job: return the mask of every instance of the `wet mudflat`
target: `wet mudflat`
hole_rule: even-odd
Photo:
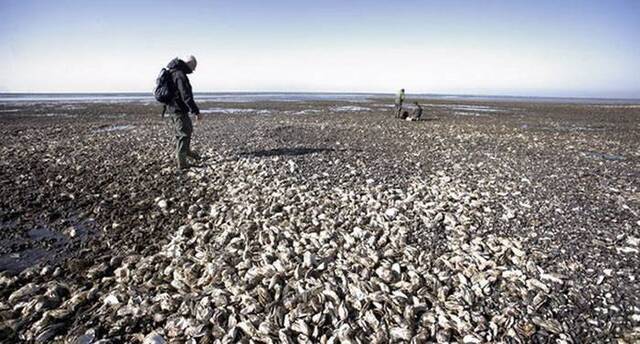
[[[374,100],[367,102],[303,101],[202,104],[204,120],[195,124],[193,146],[207,158],[189,173],[175,173],[169,124],[159,118],[158,106],[139,103],[105,104],[14,103],[0,104],[1,135],[0,192],[0,337],[3,341],[146,342],[299,342],[607,342],[640,340],[640,109],[635,105],[604,105],[501,102],[424,101],[424,121],[410,122],[393,119],[388,101]]]

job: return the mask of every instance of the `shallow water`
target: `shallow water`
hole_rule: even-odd
[[[89,219],[82,221],[78,221],[74,218],[73,225],[68,227],[67,230],[72,230],[73,234],[65,230],[64,234],[46,226],[41,226],[33,228],[26,232],[24,236],[7,239],[0,241],[1,246],[7,248],[12,248],[10,253],[0,254],[0,271],[5,271],[19,272],[34,265],[58,259],[62,259],[70,254],[68,247],[75,242],[86,242],[91,236],[95,235],[95,230],[91,228],[95,225],[94,219]],[[0,229],[6,230],[15,228],[16,222],[7,222],[0,225]]]
[[[257,109],[245,108],[223,108],[217,107],[219,108],[214,108],[204,109],[200,111],[201,113],[206,114],[216,113],[227,114],[241,114],[257,112],[259,111]],[[259,110],[262,111],[269,111],[267,110]]]
[[[5,271],[19,272],[42,261],[51,256],[51,251],[40,248],[31,248],[19,252],[2,255],[0,255],[0,271]]]
[[[109,132],[125,130],[130,130],[136,127],[133,125],[113,125],[111,126],[104,127],[97,129],[96,129],[92,131],[96,133]]]
[[[622,161],[627,159],[623,156],[613,154],[597,152],[582,152],[585,156],[593,158],[606,160],[611,161]]]
[[[127,114],[123,113],[121,114],[114,114],[98,115],[99,118],[110,119],[121,119],[127,117]]]
[[[223,102],[251,102],[266,101],[289,102],[314,101],[326,101],[368,102],[369,98],[380,96],[380,94],[368,93],[281,93],[274,92],[238,93],[196,93],[194,94],[196,101]],[[93,93],[41,94],[35,94],[25,93],[21,94],[13,93],[0,93],[0,104],[5,103],[17,103],[28,104],[48,102],[55,103],[112,103],[135,102],[145,102],[154,103],[155,100],[151,93],[101,93],[97,94]]]
[[[61,234],[44,227],[38,227],[30,230],[26,233],[27,237],[23,239],[16,238],[3,241],[2,245],[8,247],[14,245],[19,247],[25,245],[27,246],[17,252],[8,253],[0,256],[0,271],[6,270],[13,271],[20,271],[47,259],[52,258],[55,251],[68,242],[68,238]],[[44,242],[46,247],[34,246],[33,243]],[[26,244],[30,242],[33,244]]]
[[[285,113],[293,115],[303,115],[316,113],[320,113],[321,111],[322,110],[314,109],[304,109],[306,110],[292,111],[286,111]]]
[[[464,111],[477,112],[503,112],[507,110],[503,109],[500,109],[492,107],[484,106],[461,105],[453,105],[451,106],[444,106],[450,108],[454,110]]]
[[[329,109],[332,111],[337,112],[350,112],[367,111],[371,111],[371,108],[358,106],[341,106],[337,107],[333,107]]]
[[[20,113],[20,110],[12,111],[0,111],[0,116],[4,115],[7,116],[13,117],[17,116],[26,117],[39,118],[37,117],[46,118],[52,118],[56,117],[65,118],[73,118],[78,117],[78,115],[61,112],[44,112],[40,113],[34,112],[26,112]]]
[[[523,129],[530,129],[528,128],[535,129],[544,131],[571,132],[600,132],[608,130],[604,127],[594,127],[586,126],[568,125],[546,126],[529,126],[528,124],[524,124],[520,127]]]
[[[52,240],[56,241],[61,240],[67,238],[62,235],[47,228],[43,227],[35,228],[28,231],[28,235],[30,239],[35,240]]]
[[[394,93],[344,93],[266,92],[235,92],[231,93],[207,92],[195,92],[196,101],[225,102],[252,102],[265,101],[288,102],[317,101],[340,101],[360,103],[365,103],[377,98],[394,98]],[[29,104],[48,102],[55,103],[116,103],[131,102],[156,103],[151,93],[130,93],[0,93],[0,103]],[[534,97],[475,95],[418,94],[409,94],[411,98],[429,99],[452,100],[510,101],[541,102],[557,102],[587,104],[609,104],[613,106],[634,107],[640,107],[640,99],[612,99],[590,98]]]
[[[488,114],[483,113],[471,112],[461,111],[457,111],[453,113],[454,115],[463,116],[481,117],[488,116]]]

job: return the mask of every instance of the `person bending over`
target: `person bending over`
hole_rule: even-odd
[[[189,56],[184,59],[175,58],[166,66],[170,72],[175,91],[172,99],[168,104],[169,109],[175,131],[176,143],[176,150],[175,152],[179,169],[182,170],[188,169],[191,165],[187,162],[187,157],[196,160],[200,160],[200,156],[191,150],[191,137],[193,130],[192,120],[189,117],[189,113],[193,114],[198,122],[200,119],[200,111],[194,99],[191,85],[187,75],[195,71],[197,62],[194,56]]]

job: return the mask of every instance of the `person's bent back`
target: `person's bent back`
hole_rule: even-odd
[[[193,68],[188,64],[179,58],[175,58],[166,66],[171,72],[172,80],[177,92],[175,92],[174,97],[170,104],[174,111],[187,114],[189,113],[194,114],[199,114],[199,109],[193,98],[193,94],[191,85],[187,75],[191,73],[195,70],[196,63],[194,58],[192,64]]]

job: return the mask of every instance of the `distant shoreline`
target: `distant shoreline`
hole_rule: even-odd
[[[370,98],[381,98],[394,97],[393,93],[334,92],[195,92],[196,100],[221,102],[274,101],[365,101]],[[0,103],[17,102],[74,102],[155,101],[150,92],[38,92],[33,93],[17,92],[2,92],[0,96]],[[451,94],[408,93],[407,96],[414,99],[427,100],[463,100],[510,102],[549,102],[572,103],[616,104],[623,103],[640,104],[640,98],[575,97],[520,96],[506,95],[485,95]]]

